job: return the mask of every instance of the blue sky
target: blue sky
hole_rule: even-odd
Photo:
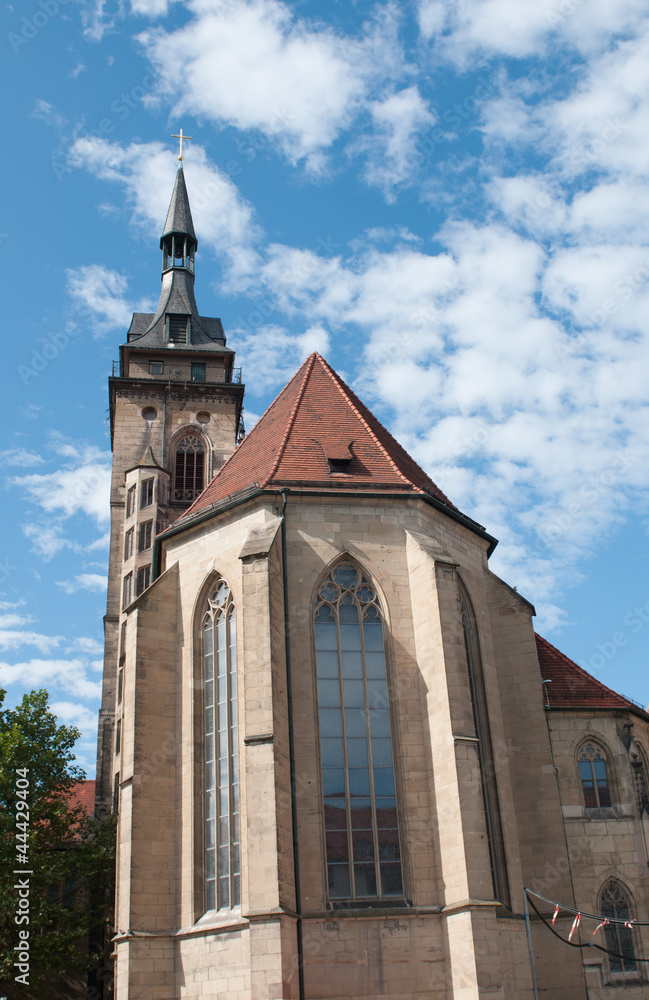
[[[81,726],[80,760],[92,775],[107,561],[109,442],[106,430],[107,378],[134,309],[147,310],[158,300],[160,273],[158,242],[176,167],[178,128],[190,135],[184,166],[199,241],[196,290],[201,313],[221,317],[247,382],[246,415],[250,426],[310,351],[317,349],[334,365],[457,505],[500,539],[491,567],[537,606],[537,629],[605,683],[644,704],[648,703],[649,585],[647,574],[649,227],[649,11],[641,0],[415,0],[398,4],[260,0],[36,1],[4,8],[5,62],[13,87],[4,93],[4,202],[0,236],[5,282],[2,502],[4,530],[0,559],[0,680],[13,704],[33,686],[47,686],[59,719]]]

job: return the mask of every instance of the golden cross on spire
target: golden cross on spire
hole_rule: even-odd
[[[183,149],[183,140],[191,140],[192,137],[187,136],[183,135],[183,131],[181,127],[179,135],[172,134],[172,137],[179,138],[180,142],[180,146],[178,159],[181,163],[183,161],[183,157],[182,153]]]

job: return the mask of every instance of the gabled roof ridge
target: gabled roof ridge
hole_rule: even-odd
[[[188,509],[182,515],[177,521],[183,520],[190,515],[205,493],[210,487],[216,477],[221,475],[239,454],[243,450],[247,450],[248,444],[251,440],[255,441],[255,433],[262,424],[263,420],[272,410],[276,408],[293,383],[308,360],[307,359],[289,382],[285,385],[277,396],[273,400],[262,414],[256,423],[235,448],[229,457],[217,471]],[[265,479],[263,485],[269,481]]]
[[[399,477],[407,484],[422,492],[421,488],[409,480],[399,468],[362,413],[357,403],[362,405],[360,400],[331,367],[322,356],[315,351],[313,357],[317,357],[322,363],[337,389],[354,411]],[[375,418],[383,430],[389,435],[389,431]]]
[[[260,485],[266,486],[272,479],[279,466],[280,461],[283,456],[289,436],[294,425],[298,409],[303,398],[310,374],[313,368],[317,355],[314,351],[305,361],[306,370],[295,402],[289,416],[284,434],[276,455],[275,460],[266,478]]]
[[[586,678],[589,683],[624,703],[630,707],[637,708],[635,704],[624,696],[605,685],[595,677],[579,665],[564,653],[539,634],[534,632],[536,640],[542,643],[555,653],[564,661]]]

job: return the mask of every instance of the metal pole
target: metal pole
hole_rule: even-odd
[[[539,1000],[538,988],[537,983],[533,950],[529,909],[528,902],[527,891],[524,887],[524,899],[525,919],[529,953],[532,978],[534,998],[534,1000]]]

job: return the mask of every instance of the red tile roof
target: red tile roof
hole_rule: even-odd
[[[85,780],[77,783],[73,788],[70,793],[69,799],[71,807],[82,806],[85,812],[90,816],[94,816],[95,804],[95,780]]]
[[[458,510],[319,354],[312,353],[180,521],[251,487],[277,489],[285,486],[312,490],[397,491],[431,495],[453,510]],[[338,463],[338,471],[331,471],[330,461]]]
[[[539,635],[535,634],[538,655],[542,679],[551,681],[545,686],[549,708],[571,707],[581,708],[639,709],[633,702],[605,686]]]

